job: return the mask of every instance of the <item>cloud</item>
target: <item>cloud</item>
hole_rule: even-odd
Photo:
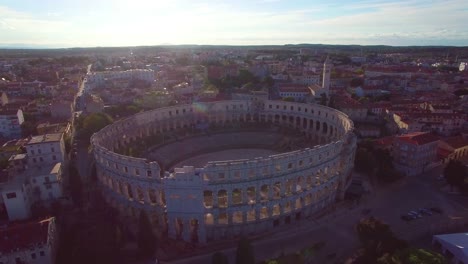
[[[237,2],[207,0],[194,2],[187,0],[162,1],[138,0],[130,1],[116,0],[112,2],[99,2],[99,8],[86,8],[68,15],[59,7],[42,15],[16,11],[10,8],[0,6],[0,28],[1,42],[19,43],[27,41],[31,43],[68,43],[67,46],[89,46],[150,45],[169,42],[176,44],[192,43],[203,44],[269,44],[302,43],[412,45],[419,43],[468,45],[468,31],[465,20],[468,1],[451,0],[426,2],[421,0],[396,1],[372,0],[341,2],[299,4],[282,1],[278,5],[258,4],[241,0]],[[256,3],[277,0],[256,0]]]

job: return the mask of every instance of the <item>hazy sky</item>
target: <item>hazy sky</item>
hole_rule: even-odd
[[[447,45],[468,46],[468,0],[427,0],[423,1],[415,0],[392,1],[378,0],[334,0],[326,1],[304,0],[207,0],[203,1],[187,0],[78,0],[0,0],[0,46],[20,44],[57,47],[114,46],[172,44],[229,44],[233,45],[318,43],[331,44],[361,44],[412,45]]]

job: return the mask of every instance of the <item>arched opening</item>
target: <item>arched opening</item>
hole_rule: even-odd
[[[118,182],[119,193],[124,194],[123,189],[122,183],[120,182]]]
[[[310,193],[306,195],[305,200],[305,205],[310,205],[312,202],[312,193],[311,195]]]
[[[133,200],[134,196],[133,195],[132,187],[131,185],[127,183],[126,186],[127,186],[127,190],[128,198],[131,200]]]
[[[285,204],[283,210],[284,208],[284,213],[288,213],[291,212],[291,202],[289,201],[288,200]]]
[[[143,191],[140,187],[137,187],[137,197],[139,202],[143,204],[145,203],[144,199],[145,199]]]
[[[303,178],[304,177],[300,176],[297,178],[296,185],[296,192],[299,193],[303,191],[303,187],[302,189],[303,183]]]
[[[301,209],[302,207],[302,198],[297,198],[295,203],[295,207],[296,211],[297,209]]]
[[[316,121],[316,131],[319,131],[320,129],[320,122],[318,121]]]
[[[157,205],[157,198],[156,193],[154,189],[149,189],[148,193],[151,204],[155,205],[156,203]]]
[[[223,213],[219,213],[218,224],[228,224],[228,216],[226,212],[221,212]]]
[[[279,204],[275,204],[273,207],[272,212],[272,216],[279,216],[281,213],[281,209]]]
[[[307,176],[306,183],[306,188],[309,189],[311,188],[313,184],[312,177],[313,176]]]
[[[255,204],[256,202],[256,192],[255,187],[248,187],[247,190],[247,194],[248,204]]]
[[[273,186],[273,199],[280,199],[281,197],[281,184],[280,182],[276,182]]]
[[[238,224],[243,223],[243,215],[242,211],[235,211],[232,215],[232,221],[233,223]]]
[[[246,218],[247,222],[255,221],[256,219],[256,213],[255,209],[252,209],[247,211],[247,216]]]
[[[268,208],[266,207],[262,207],[260,210],[260,219],[265,219],[269,217],[268,212]]]
[[[203,192],[204,202],[204,206],[207,208],[211,208],[213,205],[213,192],[210,190],[206,190]]]
[[[227,191],[225,190],[222,190],[218,191],[218,206],[223,208],[227,207],[228,202]]]
[[[287,181],[286,179],[285,188],[285,195],[288,196],[292,195],[293,191],[294,181],[292,179],[288,179]]]
[[[261,186],[260,195],[261,201],[268,201],[269,189],[268,185],[263,185]]]
[[[205,224],[208,225],[213,225],[214,223],[214,218],[212,214],[211,213],[207,213],[206,215],[205,213]]]
[[[242,204],[242,192],[241,190],[236,188],[236,189],[233,190],[232,195],[232,203],[236,205],[241,204]]]
[[[325,134],[326,135],[328,131],[328,126],[326,122],[323,122],[322,126],[322,130],[323,134]]]

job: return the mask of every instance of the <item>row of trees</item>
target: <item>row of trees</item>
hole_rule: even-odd
[[[383,264],[443,264],[447,263],[444,257],[440,254],[423,249],[414,248],[409,246],[407,242],[395,236],[390,227],[386,224],[377,219],[372,217],[361,220],[356,226],[356,231],[362,247],[345,263],[354,264],[366,264],[370,263]]]

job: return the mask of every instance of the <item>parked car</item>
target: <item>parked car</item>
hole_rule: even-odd
[[[429,210],[426,208],[420,208],[418,209],[419,213],[420,213],[424,215],[432,216],[433,213]]]
[[[407,214],[415,216],[417,218],[422,218],[422,215],[419,213],[415,211],[411,211]]]

